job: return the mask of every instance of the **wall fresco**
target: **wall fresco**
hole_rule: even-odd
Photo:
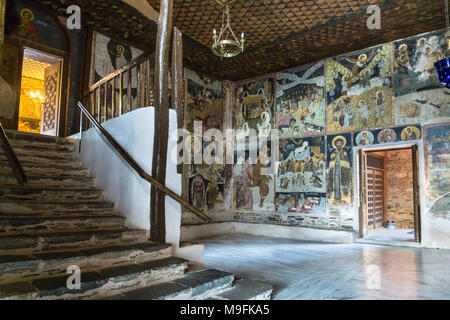
[[[340,134],[342,135],[327,136],[327,146],[328,172],[327,193],[330,204],[334,206],[340,206],[351,205],[352,197],[352,157],[351,134]]]
[[[450,38],[450,30],[446,31],[434,32],[407,39],[394,42],[394,85],[395,83],[394,115],[396,124],[404,124],[431,121],[437,122],[443,119],[450,117],[450,90],[445,88],[440,84],[436,70],[434,66],[435,62],[446,57],[450,51],[448,45]]]
[[[30,6],[25,2],[17,1],[9,1],[6,9],[5,26],[5,34],[10,35],[40,43],[51,47],[63,50],[68,50],[68,45],[63,30],[53,18],[53,17],[42,11]]]
[[[392,143],[402,141],[418,140],[421,139],[421,125],[413,125],[411,126],[407,126],[388,128],[373,130],[366,130],[358,131],[353,133],[354,141],[354,146],[365,146],[369,145],[378,144]]]
[[[279,134],[280,138],[292,138],[305,136],[320,135],[325,133],[325,108],[324,85],[324,65],[323,61],[316,64],[305,66],[277,74],[276,97],[276,127],[280,130]]]
[[[141,50],[129,46],[94,31],[93,40],[92,65],[90,83],[93,84],[100,80],[111,73],[119,69],[127,64],[132,60],[136,58],[143,53]],[[135,98],[137,93],[137,84],[133,83],[132,88],[133,98]],[[127,81],[124,81],[124,86],[126,86]],[[133,78],[134,83],[134,77]]]
[[[277,165],[276,191],[281,192],[325,192],[326,188],[325,169],[326,171],[325,156],[325,151],[324,136],[317,137],[290,139],[284,139],[279,141],[279,161]]]
[[[221,129],[223,121],[223,110],[222,87],[222,82],[208,77],[185,68],[186,86],[185,113],[185,127],[188,131],[193,132],[193,121],[201,121],[204,130],[212,128]]]
[[[443,125],[431,126],[425,127],[426,160],[427,180],[427,188],[428,200],[432,206],[430,211],[433,216],[438,217],[450,218],[449,210],[450,200],[450,124],[445,124]]]
[[[326,69],[327,107],[327,133],[336,133],[368,128],[385,127],[392,124],[392,85],[391,81],[392,45],[387,43],[386,45],[339,57],[326,60]]]
[[[278,212],[312,214],[317,215],[326,213],[326,193],[297,192],[289,193],[283,193],[277,192],[275,202],[276,211]]]
[[[274,102],[275,98],[274,91],[275,83],[274,78],[265,78],[257,80],[252,80],[243,84],[239,84],[236,89],[234,110],[235,128],[240,129],[246,132],[250,129],[254,129],[258,135],[269,136],[271,131],[274,127]]]
[[[274,189],[273,174],[269,175],[262,175],[261,172],[262,168],[267,168],[271,166],[271,160],[265,153],[260,153],[256,161],[256,164],[251,164],[251,157],[247,149],[244,153],[238,156],[237,151],[235,154],[235,163],[233,167],[233,178],[234,190],[233,194],[234,208],[240,210],[265,211],[274,211]],[[270,153],[270,146],[268,149]]]

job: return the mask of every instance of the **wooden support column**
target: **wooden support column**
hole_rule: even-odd
[[[183,83],[184,79],[183,74],[183,63],[182,40],[182,32],[175,27],[173,29],[172,63],[172,100],[173,108],[177,114],[177,125],[179,129],[183,129],[184,122],[183,87]],[[182,164],[177,166],[177,173],[182,175]]]
[[[5,21],[5,16],[6,0],[0,0],[0,72],[2,71],[3,65],[3,46],[4,41]]]
[[[155,93],[155,130],[153,146],[152,177],[165,185],[166,175],[166,167],[168,143],[169,111],[168,77],[169,69],[168,65],[169,57],[170,42],[172,30],[172,14],[173,0],[162,0],[160,4],[160,12],[158,22],[158,27],[156,40],[154,89]],[[166,229],[165,218],[165,194],[159,191],[153,184],[151,188],[150,219],[150,237],[153,242],[165,242]]]

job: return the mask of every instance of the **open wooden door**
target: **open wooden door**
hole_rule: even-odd
[[[421,231],[420,208],[419,190],[418,173],[418,148],[416,144],[411,147],[412,157],[413,182],[414,211],[414,233],[416,242],[421,242]]]
[[[42,113],[41,128],[41,134],[57,136],[59,127],[59,123],[58,122],[59,116],[61,89],[61,83],[62,61],[46,68],[45,72],[44,83],[44,105]]]

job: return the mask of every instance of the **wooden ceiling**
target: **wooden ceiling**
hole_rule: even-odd
[[[238,0],[230,5],[233,30],[239,34],[244,31],[246,40],[244,53],[236,57],[222,60],[211,53],[212,29],[220,29],[223,7],[214,0],[174,0],[173,22],[183,33],[183,46],[185,65],[202,73],[222,79],[241,80],[274,72],[387,42],[434,30],[445,28],[445,0]],[[62,10],[70,3],[79,4],[86,19],[99,31],[134,45],[143,50],[153,50],[156,33],[156,24],[133,9],[117,0],[34,0]],[[365,24],[369,15],[365,12],[369,4],[378,4],[381,8],[381,30],[369,30]],[[160,0],[147,0],[158,11]]]

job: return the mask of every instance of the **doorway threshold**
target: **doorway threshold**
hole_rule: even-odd
[[[421,247],[421,243],[413,241],[390,241],[376,240],[360,238],[355,238],[354,241],[356,243],[370,244],[379,245],[391,246],[402,247],[410,247],[419,248]]]

